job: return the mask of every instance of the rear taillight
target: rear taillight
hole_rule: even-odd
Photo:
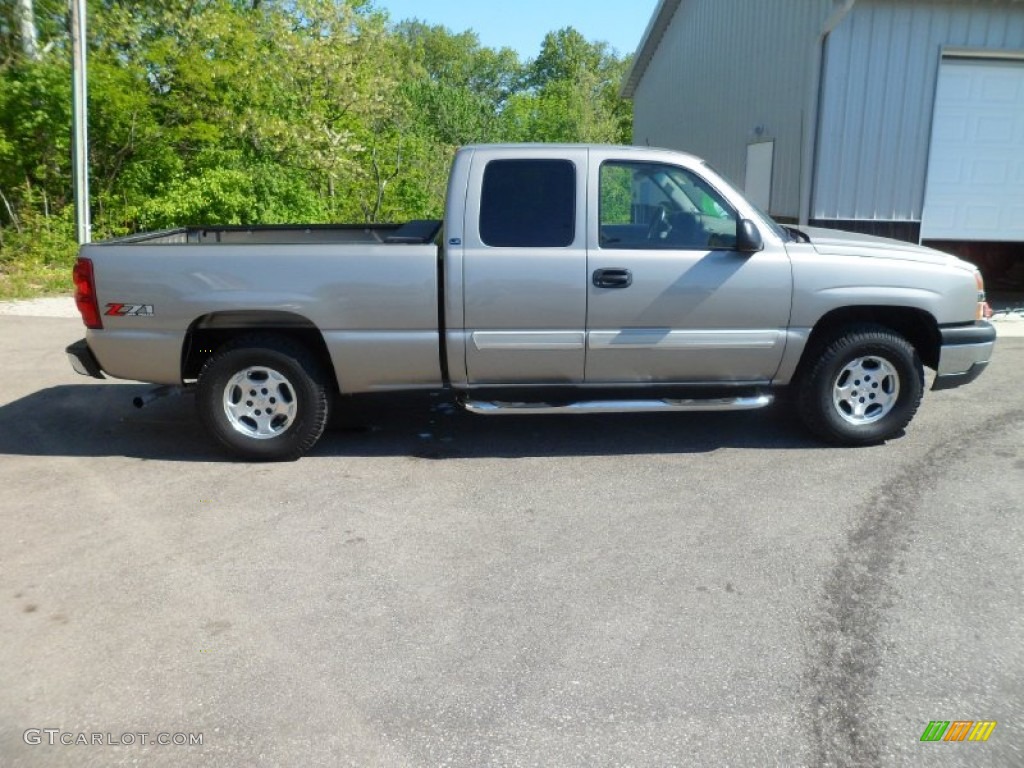
[[[102,329],[102,321],[96,295],[92,263],[90,259],[79,257],[73,269],[73,280],[75,287],[75,302],[86,327],[90,329]]]

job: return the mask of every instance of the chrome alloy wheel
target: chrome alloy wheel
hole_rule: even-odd
[[[887,359],[877,356],[866,356],[853,359],[843,367],[833,383],[832,400],[837,412],[845,422],[858,426],[873,423],[885,417],[896,405],[900,391],[900,378],[896,369]]]
[[[247,437],[262,440],[273,438],[287,431],[294,423],[298,409],[295,389],[286,377],[274,369],[263,366],[251,366],[237,372],[228,380],[223,393],[223,406],[226,417],[235,430]]]

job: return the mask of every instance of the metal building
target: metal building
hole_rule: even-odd
[[[781,219],[920,240],[968,243],[1024,243],[1024,0],[660,0],[622,86],[623,95],[634,100],[634,143],[685,149],[702,156],[743,187],[753,199]]]

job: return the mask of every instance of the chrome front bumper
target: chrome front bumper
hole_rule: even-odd
[[[986,368],[991,358],[996,337],[995,327],[986,321],[978,321],[970,325],[952,327],[940,329],[942,340],[938,367],[932,390],[949,389],[967,384],[975,380]]]

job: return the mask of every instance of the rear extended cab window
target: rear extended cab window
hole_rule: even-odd
[[[573,163],[567,160],[527,159],[523,160],[494,160],[487,164],[483,177],[480,214],[480,235],[483,243],[492,247],[568,247],[575,240],[576,169]]]

